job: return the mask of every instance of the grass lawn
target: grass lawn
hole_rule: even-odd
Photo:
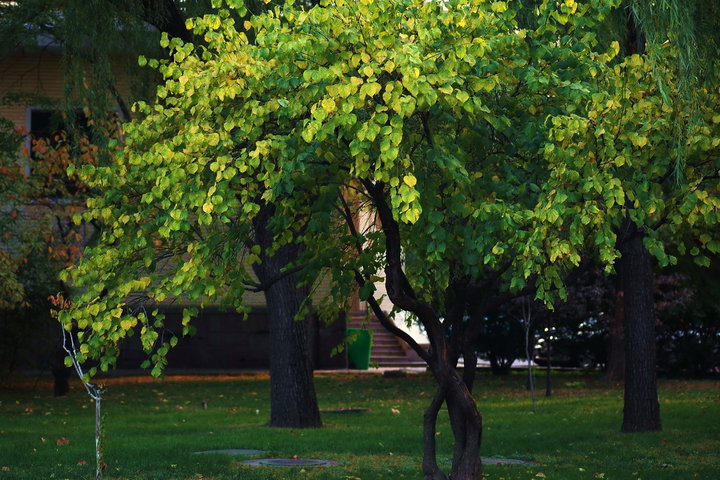
[[[268,379],[260,375],[221,377],[169,377],[159,382],[141,376],[109,380],[104,403],[106,442],[106,479],[226,480],[289,479],[327,480],[420,479],[422,413],[433,391],[433,382],[425,373],[394,380],[373,374],[334,373],[315,376],[321,409],[368,408],[368,413],[349,414],[323,413],[325,428],[317,430],[268,429]],[[535,413],[520,373],[503,378],[480,375],[476,384],[476,397],[485,421],[482,457],[508,457],[537,461],[532,465],[486,465],[485,474],[488,480],[581,480],[585,479],[636,480],[720,479],[720,382],[665,380],[660,383],[663,432],[631,435],[619,433],[622,407],[621,389],[594,376],[571,373],[556,373],[554,397],[539,396]],[[27,384],[0,391],[0,479],[94,479],[94,406],[78,382],[67,397],[53,399],[51,384],[29,377]],[[333,459],[342,464],[325,468],[287,468],[253,467],[242,464],[243,457],[192,452],[227,448],[266,450],[267,456]],[[450,460],[451,436],[444,415],[438,436],[440,459],[447,464]]]

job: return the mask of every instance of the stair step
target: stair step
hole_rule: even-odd
[[[420,367],[425,367],[426,363],[420,360],[412,352],[409,356],[401,346],[397,337],[393,334],[385,329],[379,321],[374,316],[370,316],[365,312],[352,312],[349,316],[346,324],[348,328],[360,328],[372,331],[372,338],[370,362],[373,366],[397,368]]]

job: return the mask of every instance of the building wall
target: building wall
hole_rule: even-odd
[[[254,308],[246,321],[238,314],[231,311],[223,311],[213,308],[203,309],[192,323],[197,329],[195,335],[182,338],[168,355],[168,369],[182,369],[228,370],[252,368],[263,369],[269,368],[270,356],[270,336],[266,308]],[[308,335],[315,369],[347,368],[346,351],[332,355],[333,348],[343,342],[345,337],[345,322],[339,321],[327,326],[319,324],[314,320],[309,323]],[[139,339],[131,338],[123,343],[118,365],[119,369],[137,369],[148,356],[143,352]],[[168,309],[164,312],[166,316],[165,327],[168,334],[181,332],[182,309]]]
[[[20,93],[48,97],[58,100],[63,97],[62,71],[61,58],[57,55],[46,53],[32,53],[20,52],[8,57],[0,58],[0,98],[9,93]],[[9,105],[0,105],[0,116],[7,118],[18,126],[25,126],[27,104]]]

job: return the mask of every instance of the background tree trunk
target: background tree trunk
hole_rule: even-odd
[[[625,358],[624,313],[624,291],[621,286],[621,276],[619,271],[618,273],[616,283],[615,309],[613,315],[609,318],[608,329],[606,368],[605,376],[607,380],[616,381],[623,381],[625,374]],[[616,269],[619,269],[621,262],[617,262]]]
[[[625,377],[624,404],[622,431],[627,432],[655,431],[661,428],[656,376],[656,351],[652,258],[643,243],[643,235],[629,219],[624,220],[620,248],[622,256],[619,260],[621,267],[622,282],[624,290],[625,338],[625,358],[626,362]]]

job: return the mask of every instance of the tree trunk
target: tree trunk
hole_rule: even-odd
[[[625,343],[625,358],[626,362],[623,421],[622,432],[637,432],[661,430],[656,374],[656,357],[652,259],[643,242],[643,235],[630,220],[626,219],[623,223],[624,234],[621,238],[620,249],[622,256],[619,260],[624,291]]]
[[[281,271],[294,257],[291,246],[282,247],[273,257],[263,257],[260,269],[264,275],[258,275],[263,283],[272,276],[280,278],[272,283],[265,292],[269,316],[271,341],[270,361],[271,414],[270,427],[311,428],[322,426],[313,381],[312,364],[308,349],[307,320],[295,320],[295,315],[299,312],[306,295],[304,290],[296,287],[296,279],[294,275],[281,277]]]
[[[546,342],[546,355],[547,359],[546,368],[546,374],[545,378],[546,382],[545,389],[545,397],[552,397],[552,380],[551,375],[552,365],[551,367],[552,353],[551,340],[548,338]]]
[[[624,380],[625,372],[625,340],[623,322],[624,324],[624,291],[622,287],[621,276],[620,272],[618,271],[616,281],[615,311],[608,324],[608,338],[607,347],[606,370],[605,376],[607,380],[616,381],[620,381]],[[616,267],[617,270],[621,268],[620,262],[617,262]]]
[[[261,248],[261,263],[253,265],[254,270],[264,288],[270,327],[270,364],[271,414],[270,427],[311,428],[322,426],[313,380],[312,362],[309,349],[307,320],[294,320],[307,296],[307,290],[297,287],[298,278],[296,274],[284,274],[282,270],[296,260],[301,250],[301,245],[286,245],[277,250],[271,257],[266,253],[273,243],[273,234],[268,227],[268,222],[274,213],[273,206],[266,206],[255,219],[255,240]]]
[[[441,471],[437,464],[436,451],[436,427],[438,414],[445,398],[445,387],[440,385],[431,403],[424,412],[423,435],[423,470],[424,480],[447,480],[447,476]]]
[[[453,371],[450,375],[446,400],[455,443],[453,452],[452,471],[450,476],[451,480],[479,480],[483,479],[480,451],[482,436],[482,419],[477,409],[474,399],[459,375]]]
[[[447,365],[431,367],[438,384],[438,389],[432,402],[426,411],[424,417],[424,447],[423,472],[425,480],[481,480],[483,471],[480,453],[482,437],[482,418],[477,409],[475,402],[462,377],[455,369]],[[437,416],[444,399],[447,406],[453,433],[454,445],[451,475],[447,476],[439,469],[436,459],[436,446],[435,437]]]

